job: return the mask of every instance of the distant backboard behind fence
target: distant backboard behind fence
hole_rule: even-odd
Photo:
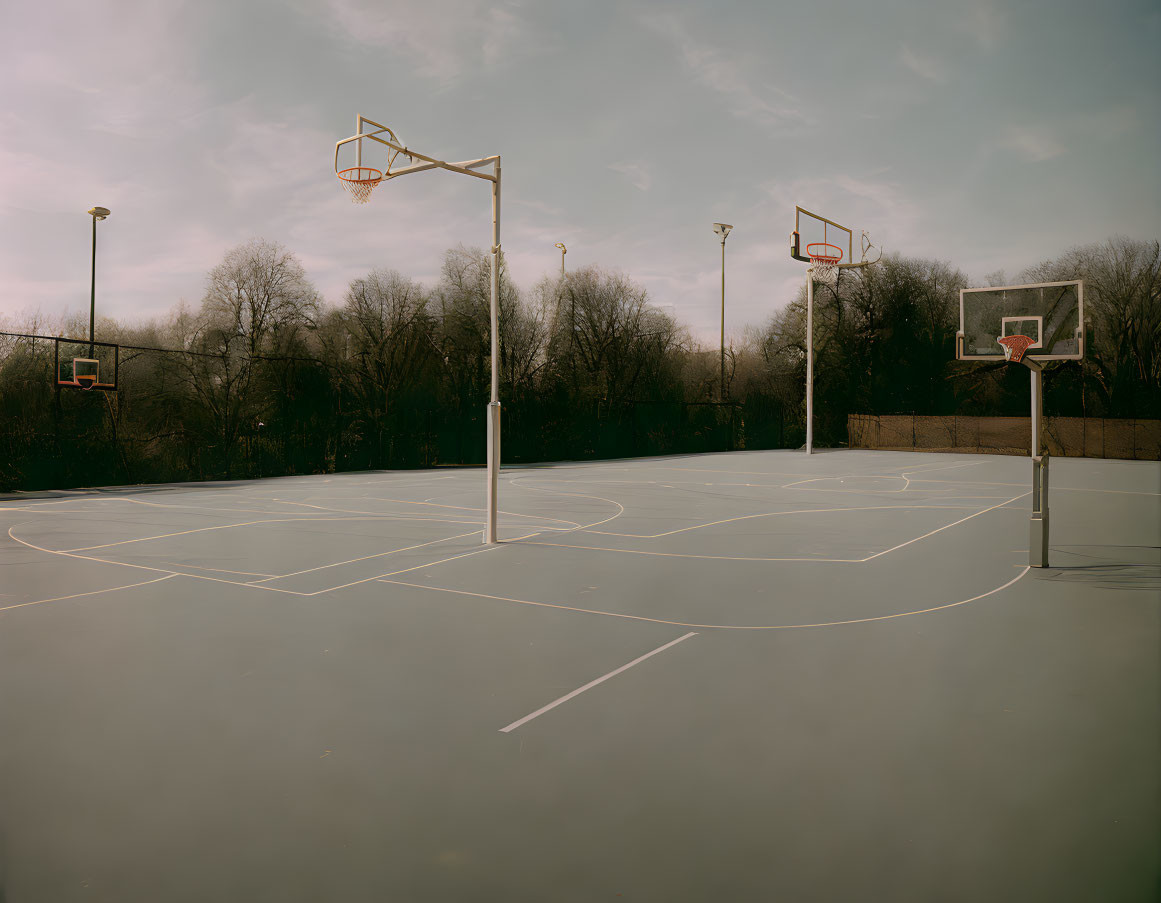
[[[55,366],[56,384],[62,387],[116,391],[119,366],[119,348],[117,344],[58,338],[55,341]]]

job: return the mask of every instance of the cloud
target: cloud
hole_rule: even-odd
[[[676,49],[684,66],[700,84],[722,95],[727,100],[730,112],[738,118],[757,123],[771,131],[781,132],[803,124],[808,120],[798,107],[798,102],[791,94],[774,86],[766,85],[761,89],[752,84],[741,64],[716,48],[694,40],[675,15],[652,15],[639,19],[644,26],[662,37]]]
[[[520,198],[509,202],[516,206],[524,207],[549,218],[560,219],[565,215],[564,209],[535,199],[526,199]]]
[[[899,53],[899,61],[916,74],[927,80],[943,84],[947,78],[945,69],[938,61],[931,57],[916,53],[904,44]]]
[[[966,5],[964,17],[958,23],[959,28],[972,36],[983,50],[990,52],[997,48],[1008,29],[1007,13],[987,2],[976,2]]]
[[[480,68],[491,68],[529,54],[546,52],[552,43],[545,35],[537,33],[526,17],[519,15],[521,4],[518,0],[496,3],[485,0],[428,0],[421,4],[391,0],[326,0],[327,19],[346,39],[362,45],[379,47],[405,55],[415,66],[417,75],[447,84],[454,82],[467,72]]]
[[[1061,142],[1045,128],[1029,126],[1013,126],[1008,129],[997,143],[998,147],[1017,152],[1031,162],[1042,162],[1056,157],[1065,152],[1065,148]]]
[[[608,168],[625,175],[633,186],[642,191],[647,191],[651,187],[652,179],[650,168],[646,163],[640,162],[622,161],[609,164]]]
[[[1112,107],[1106,107],[1076,115],[1075,122],[1077,128],[1088,132],[1096,137],[1108,140],[1120,138],[1137,131],[1142,123],[1139,109],[1129,104]]]

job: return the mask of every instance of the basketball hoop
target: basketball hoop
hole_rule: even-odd
[[[339,172],[338,176],[343,182],[343,186],[351,195],[354,202],[362,204],[368,201],[373,190],[382,180],[382,172],[377,169],[366,167],[353,167]]]
[[[84,390],[91,390],[97,384],[97,378],[96,374],[77,374],[74,380],[75,385]]]
[[[815,280],[832,286],[837,286],[838,276],[838,265],[843,253],[841,248],[835,245],[824,242],[817,242],[807,245],[807,254],[812,264],[811,271]]]
[[[1021,362],[1024,354],[1036,341],[1032,337],[1020,334],[997,338],[997,342],[1003,347],[1005,360],[1014,363]]]

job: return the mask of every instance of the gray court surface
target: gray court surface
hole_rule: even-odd
[[[504,469],[500,545],[481,545],[484,472],[468,469],[361,473],[244,482],[50,493],[0,499],[0,901],[116,901],[1146,901],[1158,893],[1161,642],[1161,468],[1158,463],[1056,458],[1051,465],[1051,568],[1028,569],[1030,464],[1027,458],[858,451],[815,454],[776,451]]]

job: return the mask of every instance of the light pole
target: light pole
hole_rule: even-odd
[[[499,372],[498,331],[500,243],[500,197],[501,175],[500,156],[496,155],[469,161],[450,163],[427,156],[404,146],[389,128],[358,114],[356,135],[337,141],[335,148],[335,173],[345,182],[357,201],[366,200],[371,190],[383,181],[403,175],[438,168],[492,182],[492,239],[491,250],[490,322],[491,390],[487,413],[487,460],[488,486],[486,496],[486,522],[483,541],[487,544],[497,543],[498,478],[500,463],[500,404],[498,396]],[[387,147],[388,163],[384,172],[362,168],[362,143],[364,138]],[[356,141],[356,166],[354,170],[339,170],[338,161],[341,146]],[[390,168],[400,153],[408,158],[410,164],[394,171]],[[474,171],[485,166],[492,166],[492,174]],[[374,130],[364,132],[364,125],[371,126]]]
[[[564,255],[568,252],[565,246],[562,242],[558,242],[553,245],[561,251],[561,277],[565,277],[565,268]]]
[[[103,220],[110,215],[111,211],[105,207],[96,206],[87,211],[93,217],[92,240],[91,273],[91,293],[89,334],[90,346],[90,358],[93,353],[95,314],[95,273],[96,239],[97,235],[96,222]]]
[[[725,249],[726,239],[733,227],[729,224],[719,223],[713,223],[713,232],[721,236],[721,337],[719,402],[724,401],[725,378],[725,358],[724,335],[725,309]]]

